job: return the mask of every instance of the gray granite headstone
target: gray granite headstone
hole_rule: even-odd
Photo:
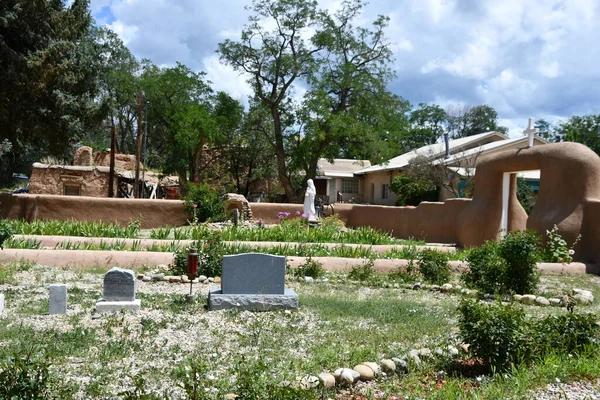
[[[279,256],[257,253],[247,253],[249,254],[232,255],[224,256],[223,260],[222,281],[222,294],[278,294],[283,295],[285,287],[285,274],[286,260],[285,256]]]
[[[103,299],[106,301],[135,301],[135,273],[131,270],[114,267],[104,275],[104,284]]]
[[[5,298],[4,294],[0,294],[0,314],[2,314],[4,310],[5,306]]]
[[[298,296],[293,290],[285,288],[285,275],[286,257],[255,253],[247,253],[238,255],[224,256],[221,283],[221,289],[210,289],[208,299],[210,310],[233,309],[263,311],[282,309],[298,308]]]
[[[67,308],[67,288],[66,284],[53,284],[49,286],[49,314],[66,314]]]

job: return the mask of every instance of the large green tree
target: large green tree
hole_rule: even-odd
[[[219,131],[213,111],[212,91],[202,72],[195,72],[180,63],[173,67],[159,67],[146,60],[143,63],[143,72],[140,78],[140,88],[144,90],[146,100],[149,104],[147,117],[148,123],[148,147],[150,166],[161,168],[166,173],[177,173],[183,186],[189,179],[200,182],[202,174],[207,167],[207,148],[218,143],[220,139]]]
[[[581,143],[587,146],[598,154],[600,154],[600,114],[594,114],[596,115],[574,116],[569,119],[569,120],[559,123],[558,126],[554,127],[553,132],[556,141],[571,141]]]
[[[385,143],[389,135],[408,125],[407,113],[410,109],[409,103],[387,90],[386,86],[393,77],[392,64],[392,52],[384,34],[389,21],[388,17],[380,16],[368,27],[356,25],[365,3],[361,0],[343,1],[340,9],[333,14],[320,12],[318,31],[312,41],[323,47],[316,55],[317,68],[308,77],[309,89],[305,97],[303,119],[303,138],[291,156],[300,169],[306,171],[305,178],[313,178],[319,158],[324,157],[331,159],[336,157],[366,159],[381,161],[390,154],[386,151],[392,143]]]
[[[292,182],[292,175],[287,167],[288,159],[285,148],[285,140],[286,130],[291,129],[290,123],[286,124],[281,120],[286,118],[286,104],[294,82],[300,78],[306,78],[316,67],[314,55],[320,48],[319,44],[314,45],[303,38],[309,28],[315,25],[317,21],[316,1],[308,0],[253,0],[251,9],[254,13],[242,32],[240,41],[227,40],[219,44],[218,50],[221,60],[235,69],[248,75],[256,97],[269,111],[273,124],[273,147],[278,167],[278,177],[289,199],[295,199],[295,189]],[[266,27],[275,25],[275,28],[271,30]]]
[[[391,51],[383,33],[388,21],[385,17],[377,18],[370,29],[355,26],[364,4],[361,0],[349,0],[342,2],[340,10],[333,15],[316,9],[316,1],[302,0],[254,0],[251,7],[253,14],[242,33],[240,41],[227,40],[219,45],[221,60],[235,69],[248,75],[256,97],[269,112],[273,126],[271,143],[277,160],[278,177],[289,200],[296,200],[302,181],[314,176],[317,160],[323,156],[330,159],[339,156],[369,158],[374,155],[381,155],[381,144],[406,116],[406,102],[386,90],[385,86],[391,77]],[[291,100],[295,84],[301,84],[307,89],[301,105]],[[302,179],[297,180],[299,170],[304,172]]]
[[[446,129],[447,116],[446,111],[439,106],[434,104],[430,104],[420,103],[418,108],[414,110],[410,113],[410,121],[411,125],[409,130],[407,130],[403,138],[403,144],[405,152],[427,145],[435,143],[445,133]]]
[[[74,143],[78,141],[89,128],[97,124],[103,113],[102,104],[95,101],[99,87],[99,58],[93,46],[89,46],[91,19],[87,0],[76,0],[70,5],[60,0],[3,0],[0,5],[0,118],[1,136],[12,143],[12,150],[3,156],[1,180],[3,184],[9,181],[13,168],[32,163],[25,155],[34,155],[33,148],[42,153],[58,156],[70,155]]]
[[[479,105],[474,107],[466,106],[451,106],[446,109],[448,129],[454,137],[466,137],[490,131],[497,131],[505,134],[509,131],[507,128],[499,125],[497,112],[491,107],[487,105]]]

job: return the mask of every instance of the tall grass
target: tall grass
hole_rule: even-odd
[[[28,222],[21,220],[11,220],[9,222],[13,230],[14,234],[33,235],[73,236],[84,237],[109,237],[114,238],[118,237],[125,238],[135,238],[139,236],[140,220],[133,221],[124,227],[114,223],[83,221],[58,221],[54,220],[46,221],[37,221]]]

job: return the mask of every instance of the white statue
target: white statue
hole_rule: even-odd
[[[316,221],[316,214],[314,202],[316,194],[316,189],[312,179],[308,179],[307,184],[308,185],[305,194],[303,211],[306,218],[310,221]]]

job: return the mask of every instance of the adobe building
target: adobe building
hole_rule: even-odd
[[[38,163],[34,163],[29,183],[29,193],[36,194],[100,197],[108,197],[109,187],[112,184],[115,197],[130,198],[135,179],[136,156],[127,154],[115,154],[115,172],[111,183],[110,178],[110,151],[103,151],[94,153],[90,147],[84,146],[77,149],[75,153],[73,165],[57,165]],[[140,179],[146,192],[145,198],[156,198],[159,186],[161,182],[156,174],[151,171],[143,171],[143,166],[140,162]],[[166,177],[162,186],[178,186],[177,182],[171,177]]]

